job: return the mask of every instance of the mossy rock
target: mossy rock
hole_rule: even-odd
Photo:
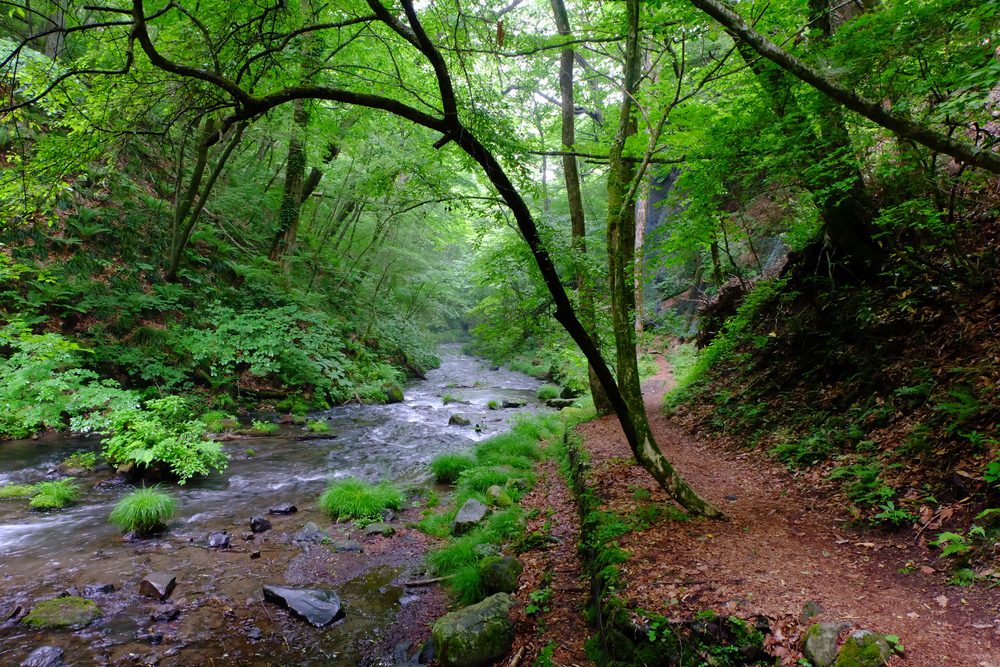
[[[86,598],[67,596],[44,601],[37,603],[23,620],[25,624],[39,629],[81,628],[87,626],[102,613],[94,602]]]
[[[498,593],[478,603],[448,614],[437,621],[433,626],[432,635],[440,662],[447,667],[477,667],[487,665],[504,656],[510,651],[514,637],[514,627],[509,615],[514,603],[512,597],[504,593]]]
[[[833,667],[880,667],[886,664],[892,652],[887,640],[880,634],[867,630],[860,630],[851,634],[840,648]]]
[[[383,386],[386,398],[386,402],[392,404],[404,402],[404,395],[403,388],[397,384],[391,383]]]
[[[482,583],[488,593],[514,593],[517,589],[517,580],[523,570],[523,566],[516,558],[509,556],[490,556],[480,561],[479,566]]]

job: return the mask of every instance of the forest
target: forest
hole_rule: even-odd
[[[1000,260],[1000,4],[987,0],[133,0],[0,0],[0,579],[0,664],[35,665],[343,664],[348,665],[887,665],[997,667],[1000,653]]]

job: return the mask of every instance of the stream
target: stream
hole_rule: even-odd
[[[308,435],[302,426],[285,425],[277,436],[236,440],[223,444],[231,459],[227,472],[172,487],[179,508],[166,532],[150,539],[127,543],[107,518],[118,499],[132,488],[104,469],[79,477],[83,498],[73,506],[53,513],[29,512],[26,501],[0,501],[0,665],[17,665],[40,645],[63,648],[69,665],[143,665],[282,664],[394,665],[409,658],[428,634],[428,625],[446,610],[446,598],[438,587],[404,585],[425,576],[423,556],[434,541],[406,524],[419,521],[426,489],[434,486],[427,465],[438,454],[465,450],[480,439],[506,431],[511,415],[546,410],[535,397],[540,381],[523,374],[492,368],[483,360],[462,354],[458,345],[445,345],[440,349],[441,366],[406,387],[404,403],[386,405],[346,405],[309,416],[329,423],[330,434]],[[351,523],[334,524],[314,506],[327,481],[347,475],[371,481],[390,480],[411,489],[404,510],[393,521],[395,536],[369,535]],[[97,438],[52,433],[38,439],[0,443],[0,483],[31,483],[55,476],[56,466],[74,451],[99,449]],[[112,584],[114,592],[91,595],[102,615],[83,630],[37,631],[18,622],[36,602],[97,584]],[[345,604],[346,619],[324,629],[316,629],[262,599],[264,583],[336,589]],[[175,575],[178,585],[166,604],[138,594],[140,579],[154,570]],[[248,519],[284,502],[298,506],[297,514],[268,516],[272,530],[251,534]],[[296,544],[291,537],[312,520],[331,537],[328,544]],[[232,537],[229,549],[208,549],[208,534],[225,530]],[[527,406],[516,410],[489,410],[488,401],[526,401]],[[468,417],[472,426],[448,426],[452,414]],[[445,393],[455,399],[445,406]]]

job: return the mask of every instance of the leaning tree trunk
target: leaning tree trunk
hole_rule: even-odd
[[[593,284],[584,260],[586,253],[586,221],[576,156],[571,154],[575,146],[574,51],[570,46],[561,49],[559,79],[561,98],[561,128],[563,151],[562,163],[571,223],[572,247],[575,255],[574,259],[578,304],[582,323],[600,349],[596,320],[595,298]],[[592,365],[588,363],[588,378],[594,404],[598,414],[607,414],[612,411],[612,407]],[[563,0],[550,0],[560,36],[570,37],[571,33],[567,12]]]
[[[308,123],[308,115],[305,105],[305,100],[299,99],[293,102],[293,119],[286,162],[286,170],[283,194],[279,209],[278,224],[269,254],[270,261],[279,261],[286,253],[291,251],[290,241],[294,242],[302,205],[306,162],[306,135]]]
[[[658,447],[647,418],[641,389],[636,352],[634,268],[635,250],[635,205],[633,183],[636,173],[634,163],[623,156],[626,140],[637,132],[637,125],[633,115],[635,95],[639,86],[641,63],[639,24],[640,0],[627,0],[627,32],[623,81],[624,87],[618,129],[609,153],[607,244],[612,319],[617,353],[617,382],[635,430],[636,440],[630,443],[635,458],[660,484],[663,488],[686,507],[696,507],[701,514],[718,515],[717,510],[697,495],[677,473]]]

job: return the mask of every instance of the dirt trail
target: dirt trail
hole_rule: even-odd
[[[848,526],[849,512],[817,488],[807,476],[796,477],[758,453],[734,450],[710,439],[691,436],[662,414],[662,397],[673,381],[667,364],[660,359],[661,372],[644,385],[647,409],[660,447],[689,483],[728,514],[728,521],[659,522],[647,530],[626,535],[621,546],[632,553],[625,569],[625,597],[638,607],[678,619],[705,608],[745,616],[763,614],[772,621],[774,650],[789,664],[796,664],[801,612],[808,601],[818,603],[824,611],[816,620],[849,620],[858,626],[898,635],[906,649],[905,655],[894,657],[890,664],[911,667],[940,666],[1000,667],[1000,588],[945,586],[947,574],[927,549],[913,542],[914,532],[862,532]],[[635,464],[615,418],[591,421],[580,428],[592,460],[592,481],[609,509],[627,511],[635,508],[648,491],[653,501],[667,500],[649,476]]]

